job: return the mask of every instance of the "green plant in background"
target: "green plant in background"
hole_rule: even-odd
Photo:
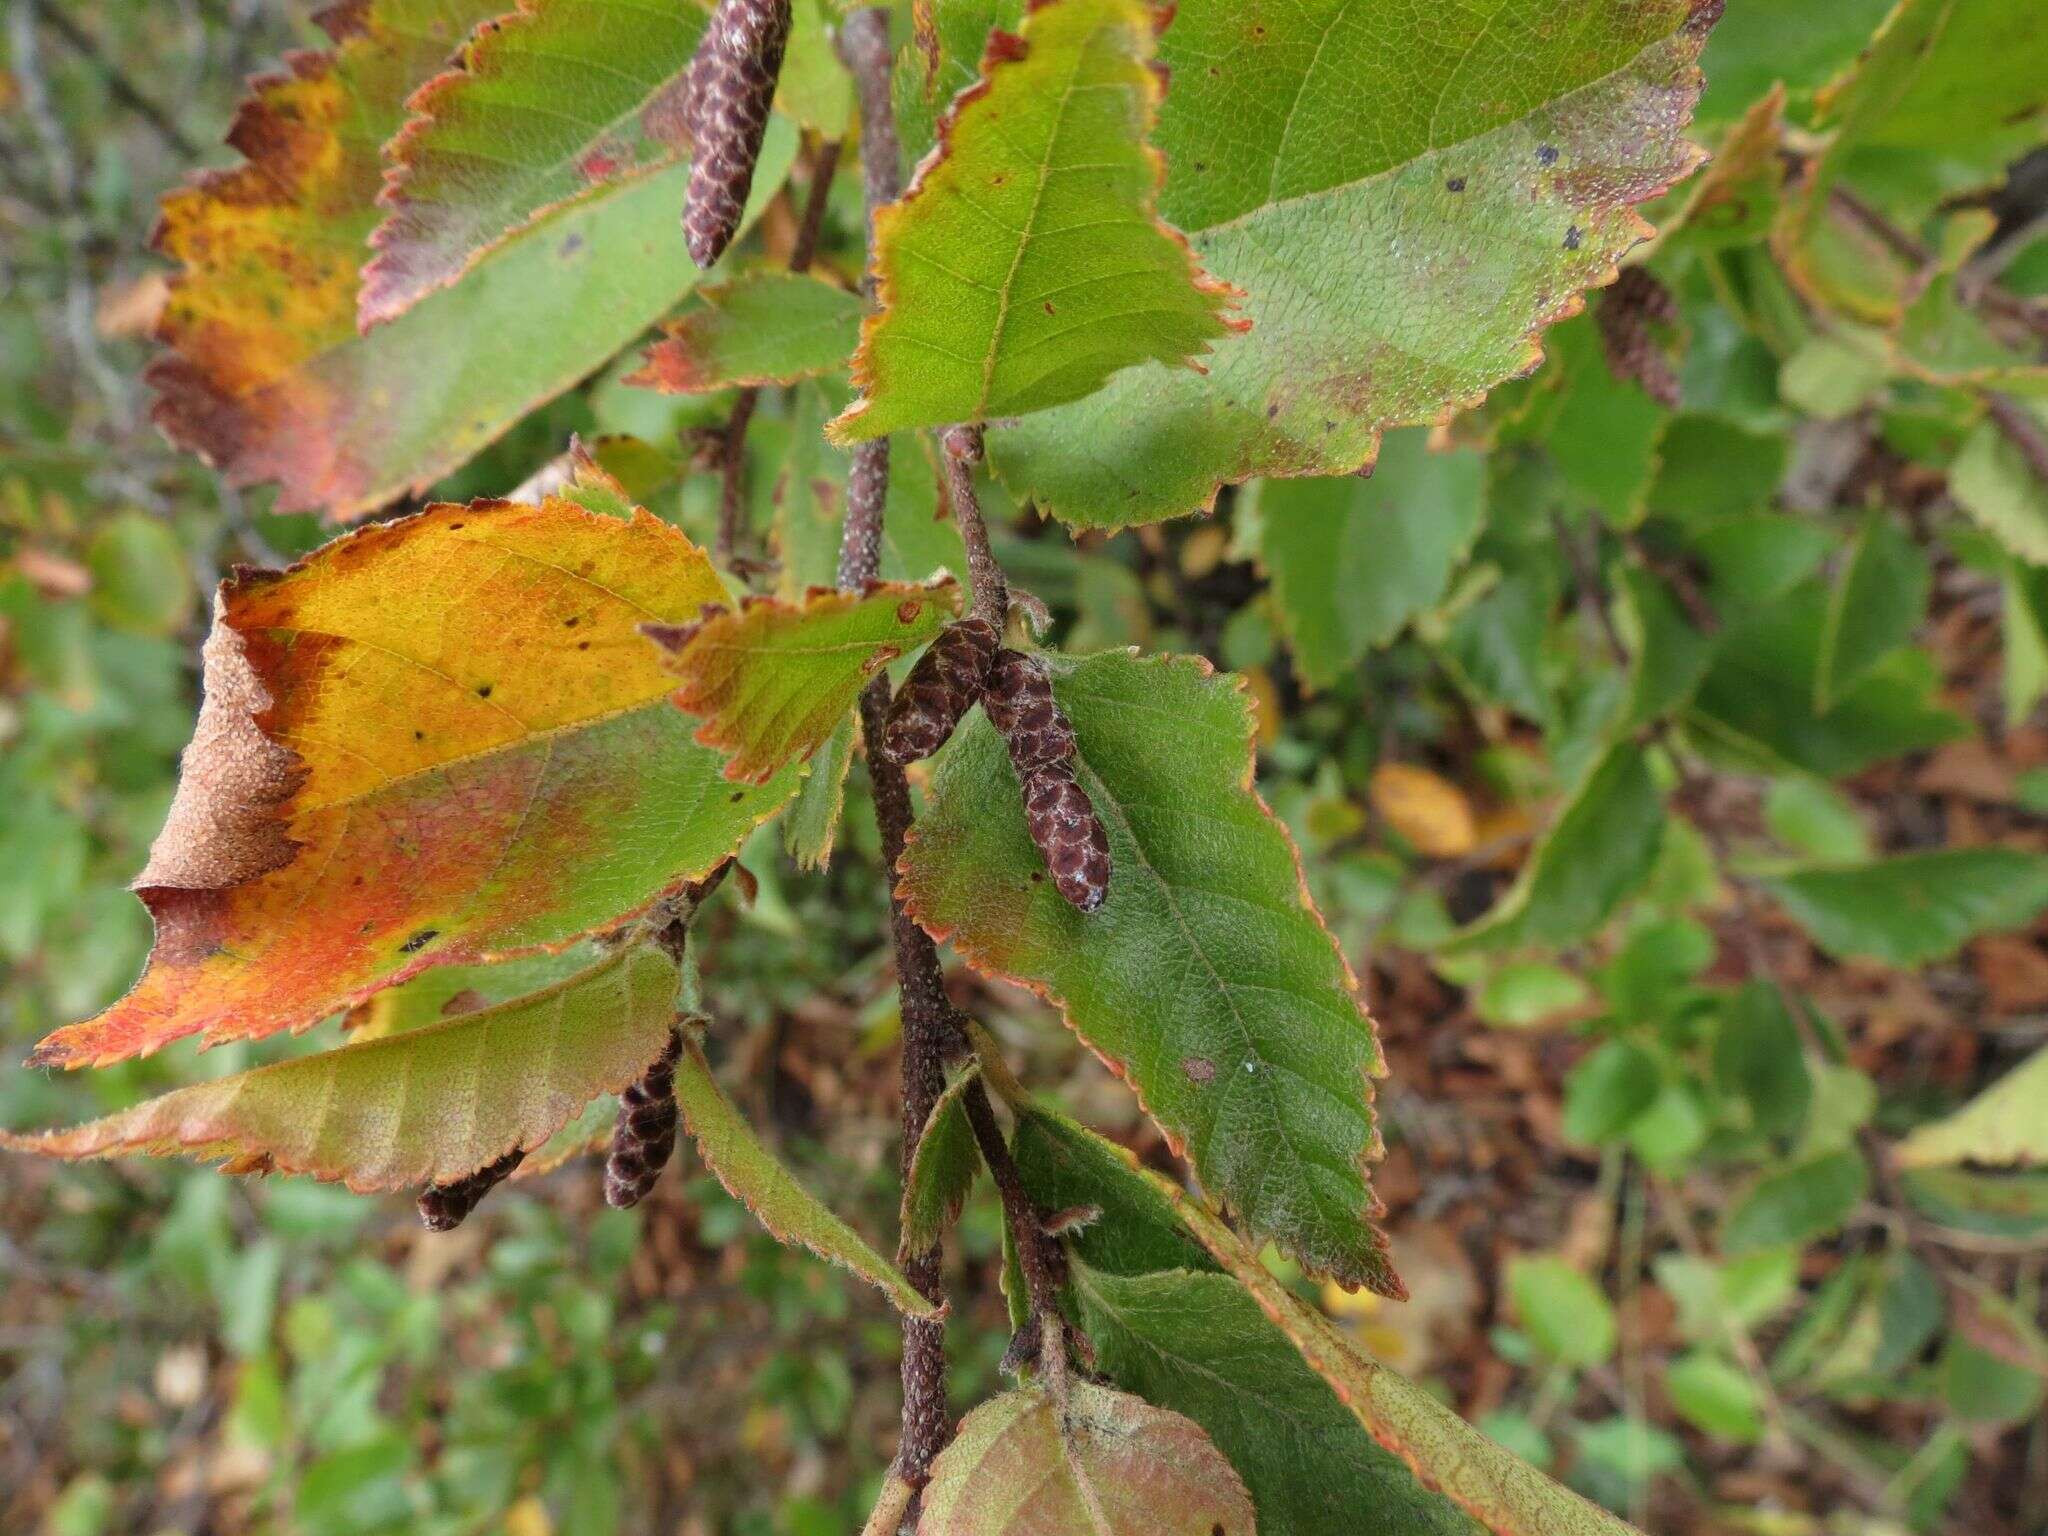
[[[229,139],[244,159],[163,199],[152,419],[218,477],[136,447],[147,474],[101,462],[142,435],[138,401],[88,324],[95,250],[133,233],[119,188],[90,191],[68,143],[63,91],[105,91],[177,157],[186,135],[87,28],[20,2],[8,61],[44,170],[21,187],[86,406],[51,412],[32,359],[7,405],[0,955],[33,1064],[4,1093],[11,1148],[66,1159],[139,1151],[418,1195],[430,1228],[457,1229],[497,1185],[608,1157],[607,1200],[661,1202],[662,1222],[493,1197],[494,1229],[351,1253],[374,1208],[319,1183],[57,1182],[9,1256],[112,1291],[74,1401],[137,1369],[114,1318],[165,1326],[153,1411],[67,1429],[66,1481],[28,1506],[50,1529],[478,1530],[839,1529],[1596,1532],[1697,1521],[1771,1467],[1786,1520],[1848,1507],[1924,1530],[2044,1519],[2042,1244],[2048,1237],[2047,953],[2048,243],[2039,238],[2048,37],[2020,0],[1797,6],[1513,0],[1423,19],[1404,6],[977,0],[847,10],[812,0],[497,6],[382,0],[320,17],[332,45],[256,82]],[[1373,1352],[1404,1295],[1426,1316],[1443,1265],[1407,1253],[1464,1183],[1423,1105],[1457,1112],[1456,1051],[1551,1107],[1530,1118],[1571,1223],[1525,1220],[1503,1164],[1486,1221],[1445,1240],[1498,1307],[1484,1372],[1450,1376],[1475,1425]],[[758,1461],[776,1497],[694,1464],[717,1444]],[[1133,1091],[1078,1076],[1051,1014]],[[706,1176],[656,1184],[682,1130]],[[205,1467],[136,1479],[200,1438]],[[1385,1050],[1352,971],[1372,957]],[[789,1032],[827,1030],[829,1072]],[[878,1166],[900,1118],[900,1189]],[[199,1068],[154,1053],[197,1036]]]

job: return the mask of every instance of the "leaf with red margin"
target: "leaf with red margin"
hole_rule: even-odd
[[[519,0],[517,8],[480,28],[445,70],[425,82],[404,104],[411,116],[386,148],[385,184],[377,202],[388,212],[369,239],[375,254],[364,269],[358,316],[364,329],[392,321],[429,293],[454,283],[489,252],[552,210],[677,162],[690,148],[681,100],[683,78],[706,25],[706,11],[686,2],[655,6],[607,0]]]
[[[1617,258],[1651,231],[1633,209],[1688,174],[1702,158],[1681,136],[1702,84],[1697,59],[1722,0],[1502,0],[1483,6],[1418,6],[1403,0],[1183,0],[1159,47],[1173,80],[1153,139],[1169,162],[1159,212],[1184,232],[1205,271],[1240,290],[1250,333],[1216,350],[1206,376],[1149,363],[1118,373],[1097,393],[989,434],[990,461],[1011,491],[1072,525],[1118,527],[1206,509],[1221,485],[1255,477],[1346,474],[1372,461],[1383,428],[1437,423],[1540,361],[1537,332],[1583,308],[1583,289],[1613,280]]]
[[[541,504],[444,505],[339,538],[284,573],[243,570],[223,585],[205,652],[205,699],[171,811],[136,887],[158,926],[150,963],[134,989],[99,1017],[58,1030],[36,1049],[36,1063],[77,1067],[148,1053],[193,1033],[211,1043],[300,1029],[432,966],[555,947],[617,924],[721,862],[796,789],[794,770],[758,789],[726,783],[719,754],[690,742],[691,722],[667,702],[672,683],[638,626],[679,619],[727,596],[703,551],[648,513],[606,517],[558,496]]]
[[[666,664],[680,679],[673,702],[687,714],[703,717],[695,738],[702,745],[731,753],[725,775],[738,782],[759,783],[819,750],[843,721],[868,681],[889,664],[930,640],[959,609],[960,592],[951,578],[924,584],[876,583],[860,594],[816,587],[799,600],[750,595],[737,610],[720,610],[688,625],[647,626],[645,631],[666,653]]]
[[[842,368],[858,340],[862,304],[860,297],[818,277],[786,272],[760,271],[699,290],[689,308],[664,327],[665,335],[648,349],[642,367],[623,382],[669,394],[703,394],[738,386],[786,385]]]
[[[667,1045],[675,1016],[679,968],[659,950],[645,945],[621,950],[541,992],[392,1035],[186,1087],[85,1125],[41,1135],[0,1134],[0,1147],[71,1160],[133,1153],[226,1161],[229,1173],[281,1172],[341,1181],[360,1193],[460,1179],[512,1151],[541,1149],[586,1103],[635,1081]]]
[[[1225,315],[1235,291],[1205,275],[1182,236],[1154,211],[1165,165],[1147,141],[1166,86],[1153,61],[1158,31],[1173,13],[1139,0],[1033,0],[1017,33],[989,33],[978,82],[955,99],[907,192],[875,215],[873,261],[879,308],[864,324],[852,376],[864,396],[827,427],[834,442],[846,443],[912,428],[1035,412],[1089,395],[1117,370],[1148,362],[1183,370],[1244,324]]]
[[[1113,870],[1107,900],[1097,913],[1080,914],[1057,893],[1029,836],[1016,779],[1000,737],[978,712],[942,754],[901,866],[900,896],[919,922],[984,974],[1017,982],[1056,1004],[1083,1040],[1130,1084],[1177,1150],[1190,1156],[1206,1188],[1315,1271],[1399,1297],[1364,1165],[1380,1153],[1371,1082],[1385,1071],[1372,1023],[1357,996],[1355,978],[1307,894],[1295,845],[1253,788],[1253,710],[1240,678],[1216,674],[1198,657],[1139,657],[1121,650],[1078,659],[1048,656],[1056,695],[1078,734],[1078,775],[1108,833]]]
[[[180,265],[156,332],[171,350],[150,366],[157,422],[174,442],[201,455],[237,486],[276,481],[278,511],[321,509],[348,520],[429,485],[486,446],[531,409],[578,382],[637,336],[696,283],[674,218],[688,171],[676,165],[612,184],[607,195],[556,211],[497,248],[460,283],[367,337],[357,334],[358,269],[377,219],[381,145],[403,125],[406,94],[442,64],[475,22],[501,10],[502,0],[361,0],[323,14],[336,49],[291,56],[289,73],[258,79],[229,136],[247,163],[201,176],[165,199],[154,246]],[[794,154],[787,123],[772,123],[752,208],[774,194]]]

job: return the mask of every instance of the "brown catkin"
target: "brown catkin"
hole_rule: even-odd
[[[708,268],[719,258],[737,231],[751,186],[791,25],[790,0],[720,0],[687,76],[686,119],[694,139],[694,155],[682,221],[689,253],[697,266]]]
[[[430,1186],[417,1198],[417,1208],[424,1224],[430,1231],[443,1232],[452,1230],[461,1224],[486,1195],[518,1167],[526,1155],[523,1149],[515,1148],[498,1160],[460,1179]]]
[[[639,1079],[623,1092],[604,1175],[604,1194],[607,1204],[618,1209],[632,1208],[644,1198],[675,1151],[679,1115],[674,1092],[674,1073],[683,1047],[680,1031],[673,1031],[662,1054]]]
[[[1681,405],[1679,379],[1655,332],[1660,328],[1674,327],[1680,318],[1676,301],[1669,289],[1642,267],[1625,268],[1614,283],[1599,292],[1595,309],[1595,321],[1609,370],[1616,378],[1637,383],[1653,400],[1671,410]]]
[[[1004,739],[1024,794],[1028,828],[1062,897],[1084,913],[1096,910],[1106,898],[1111,869],[1107,837],[1088,797],[1077,781],[1074,765],[1076,743],[1073,729],[1054,697],[1048,672],[1036,659],[1012,649],[999,649],[988,673],[982,700],[985,711]]]
[[[969,616],[943,629],[918,661],[892,702],[880,748],[883,760],[899,765],[921,760],[937,752],[981,693],[1001,639],[995,625],[983,617]]]

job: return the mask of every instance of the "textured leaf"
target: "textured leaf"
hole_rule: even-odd
[[[389,211],[369,239],[375,253],[363,270],[358,312],[364,328],[393,320],[428,293],[453,283],[488,253],[550,211],[670,165],[690,147],[681,104],[681,80],[705,27],[706,14],[693,4],[648,7],[611,0],[521,0],[516,9],[481,28],[449,63],[405,102],[410,118],[386,149],[385,185],[378,201]]]
[[[918,1536],[1251,1536],[1256,1526],[1251,1503],[1236,1472],[1194,1421],[1124,1393],[1083,1381],[1073,1383],[1063,1404],[1035,1387],[1005,1393],[979,1406],[962,1421],[954,1439],[934,1465],[917,1528]]]
[[[1641,748],[1626,744],[1613,747],[1592,767],[1507,894],[1491,912],[1453,941],[1452,950],[1498,949],[1533,944],[1555,947],[1573,942],[1599,927],[1621,899],[1648,877],[1661,844],[1666,813]]]
[[[795,772],[755,790],[725,783],[718,754],[689,742],[691,722],[667,702],[672,682],[638,625],[686,618],[726,595],[702,550],[643,511],[621,521],[554,498],[541,505],[444,505],[335,540],[286,573],[244,571],[223,586],[205,656],[206,696],[169,818],[136,885],[157,924],[156,948],[137,987],[100,1017],[57,1031],[37,1049],[38,1062],[71,1066],[107,1063],[202,1031],[209,1043],[301,1028],[431,966],[551,947],[615,924],[719,863],[795,790]]]
[[[1373,648],[1388,643],[1415,614],[1437,603],[1479,531],[1485,516],[1483,460],[1473,452],[1429,453],[1424,431],[1390,433],[1371,477],[1272,480],[1260,484],[1261,549],[1304,680],[1316,687],[1329,687]]]
[[[347,1014],[343,1024],[351,1041],[383,1038],[520,997],[553,985],[586,969],[603,955],[597,942],[585,940],[556,953],[544,951],[490,963],[436,966],[397,986],[386,988]]]
[[[848,451],[836,448],[823,437],[823,421],[846,400],[841,381],[826,377],[796,387],[792,454],[776,488],[775,541],[781,564],[777,590],[786,597],[798,597],[811,587],[835,585],[850,459]],[[935,445],[928,435],[909,435],[892,442],[891,469],[883,525],[879,577],[893,581],[922,581],[938,570],[965,571],[965,553],[957,528],[939,495]]]
[[[1910,536],[1881,512],[1866,519],[1828,605],[1815,674],[1815,713],[1824,713],[1849,688],[1863,679],[1884,657],[1910,641],[1925,612],[1931,581],[1927,560]]]
[[[474,23],[501,8],[485,0],[367,0],[326,13],[339,45],[332,54],[295,55],[288,74],[261,79],[229,137],[247,163],[210,174],[166,198],[155,244],[185,269],[174,279],[157,335],[173,349],[150,368],[158,422],[175,443],[198,452],[237,485],[278,481],[278,511],[322,508],[347,519],[424,488],[471,456],[534,407],[581,379],[667,310],[696,280],[674,223],[686,173],[680,167],[617,183],[610,196],[563,209],[492,251],[462,283],[365,338],[357,333],[358,267],[377,215],[378,147],[403,124],[405,94],[442,63]],[[771,163],[758,182],[764,200],[788,168],[794,142],[786,127],[771,136]]]
[[[1649,231],[1632,208],[1687,174],[1700,157],[1679,135],[1701,84],[1695,61],[1718,4],[1670,0],[1500,0],[1480,8],[1416,8],[1396,0],[1187,0],[1160,42],[1173,81],[1155,137],[1170,164],[1160,212],[1184,231],[1207,272],[1243,291],[1250,333],[1217,350],[1207,377],[1150,364],[1126,371],[1089,399],[1040,414],[990,437],[991,458],[1012,490],[1073,524],[1117,527],[1208,506],[1220,484],[1254,477],[1347,473],[1372,460],[1383,427],[1432,423],[1536,363],[1535,332],[1582,307],[1581,290],[1612,277],[1615,259]]]
[[[666,651],[665,664],[681,680],[673,698],[679,709],[703,719],[694,739],[731,755],[724,772],[735,781],[763,783],[793,761],[806,758],[824,744],[851,709],[864,685],[888,664],[931,639],[960,606],[957,583],[943,580],[924,585],[879,582],[860,595],[816,588],[799,601],[756,596],[690,624],[649,629],[649,636]]]
[[[2048,564],[2048,485],[2033,471],[2021,450],[1990,421],[1980,423],[1967,437],[1950,470],[1950,487],[1958,504],[2012,554],[2035,565]],[[2040,428],[2048,433],[2048,422]]]
[[[848,441],[924,426],[1018,415],[1085,397],[1118,369],[1146,361],[1182,367],[1236,327],[1222,316],[1231,290],[1204,278],[1182,238],[1158,220],[1153,206],[1164,168],[1146,142],[1165,84],[1151,66],[1156,31],[1171,14],[1138,0],[1035,0],[1017,33],[990,34],[978,84],[956,99],[941,127],[937,152],[923,162],[903,198],[877,214],[873,260],[881,309],[865,325],[853,372],[864,397],[831,425],[835,440]]]
[[[2048,907],[2048,856],[2011,848],[1948,848],[1905,854],[1861,864],[1807,868],[1764,879],[1761,885],[1810,932],[1819,946],[1836,957],[1867,956],[1900,967],[1912,967],[1947,956],[1977,934],[2024,928]]]
[[[413,1030],[187,1087],[74,1129],[37,1136],[0,1135],[0,1144],[48,1156],[79,1158],[131,1153],[227,1160],[229,1171],[300,1173],[344,1181],[358,1192],[448,1182],[488,1165],[509,1151],[538,1149],[596,1095],[614,1093],[638,1077],[665,1047],[675,1014],[678,968],[656,948],[639,946],[623,950],[541,992]]]
[[[784,272],[754,272],[733,281],[700,289],[692,306],[665,327],[665,336],[649,349],[643,367],[624,382],[672,394],[701,394],[736,386],[782,385],[836,370],[846,363],[858,339],[862,305],[859,296],[819,278]]]
[[[1049,656],[1056,696],[1077,732],[1079,780],[1107,829],[1115,874],[1102,909],[1083,916],[1054,890],[1028,832],[1016,780],[1002,742],[982,713],[969,718],[939,760],[928,802],[902,862],[901,893],[918,920],[984,974],[1015,980],[1057,1005],[1083,1040],[1130,1082],[1176,1148],[1191,1156],[1206,1187],[1316,1270],[1398,1296],[1362,1165],[1378,1152],[1370,1083],[1384,1068],[1347,964],[1307,898],[1292,841],[1252,788],[1251,709],[1238,679],[1213,675],[1200,660],[1107,653],[1077,660]]]
[[[903,1192],[901,1208],[899,1256],[927,1251],[957,1220],[981,1166],[980,1154],[962,1101],[967,1089],[979,1080],[979,1070],[972,1065],[948,1084],[926,1121]]]
[[[2032,1166],[2048,1164],[2048,1049],[2044,1047],[1954,1113],[1916,1128],[1898,1146],[1894,1157],[1900,1166],[1914,1168],[1970,1163],[1988,1166]]]
[[[716,1082],[696,1040],[686,1035],[674,1089],[688,1130],[706,1164],[725,1186],[779,1241],[802,1246],[879,1288],[901,1312],[917,1317],[936,1318],[944,1311],[925,1300],[896,1268],[798,1182],[784,1165],[765,1147]]]
[[[811,759],[810,770],[783,821],[784,847],[801,870],[814,870],[826,867],[830,862],[844,806],[846,780],[853,759],[858,717],[850,710]]]

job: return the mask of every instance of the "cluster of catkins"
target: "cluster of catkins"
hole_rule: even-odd
[[[719,258],[737,231],[751,187],[792,23],[791,0],[720,0],[685,77],[684,117],[695,148],[682,221],[689,254],[699,267],[708,268]]]
[[[1023,791],[1029,830],[1061,895],[1082,912],[1095,912],[1107,896],[1111,867],[1107,836],[1075,771],[1076,742],[1072,727],[1056,702],[1046,668],[1036,658],[1001,645],[996,626],[986,618],[971,615],[945,628],[921,657],[892,704],[878,752],[887,761],[901,765],[934,754],[977,700],[1005,741]]]
[[[681,1032],[673,1030],[662,1055],[623,1093],[605,1169],[604,1190],[607,1204],[622,1210],[641,1202],[675,1152],[679,1114],[674,1092],[674,1075],[682,1050]],[[417,1208],[424,1224],[432,1231],[443,1232],[457,1228],[491,1190],[511,1175],[523,1161],[526,1152],[516,1148],[498,1160],[458,1180],[429,1187],[418,1197]]]

